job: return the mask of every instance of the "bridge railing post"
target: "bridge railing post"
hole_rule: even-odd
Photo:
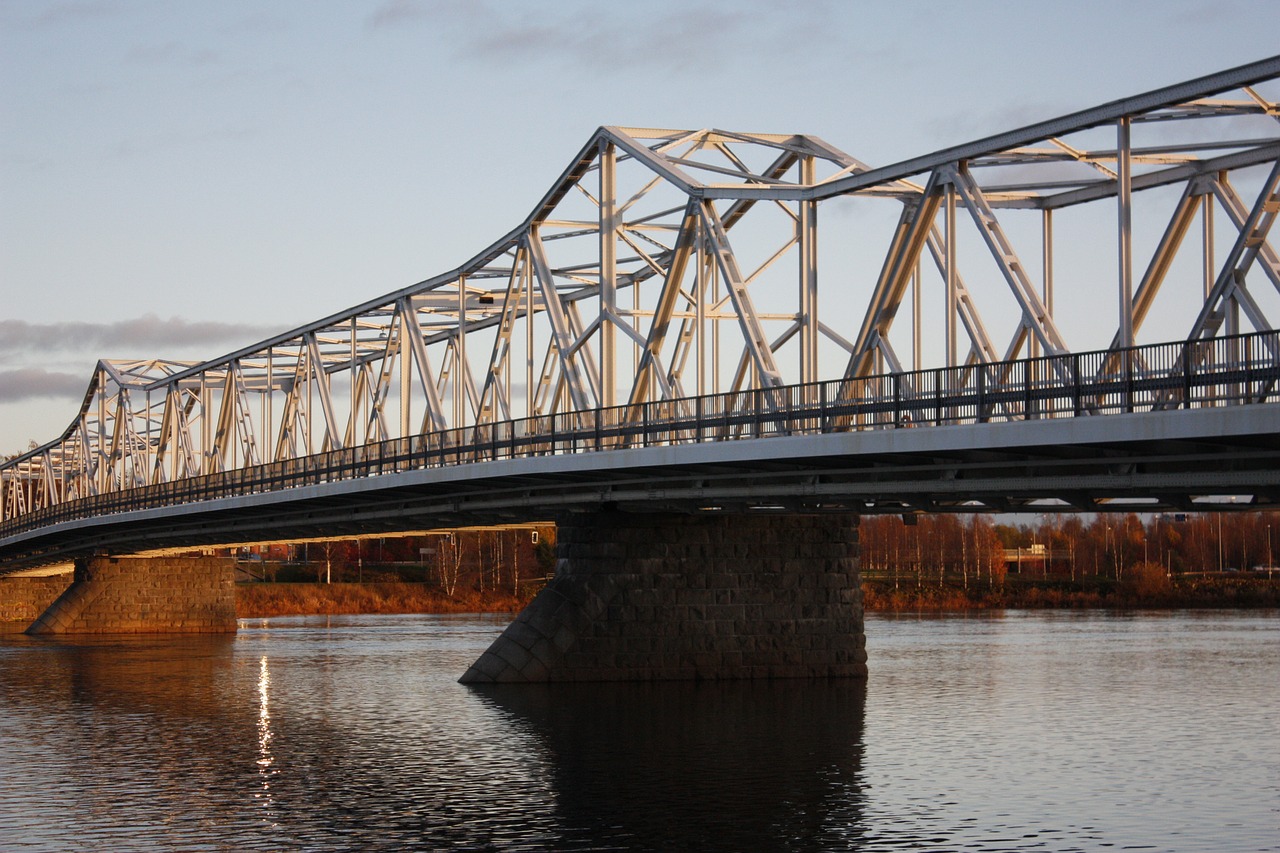
[[[902,423],[902,374],[898,373],[889,374],[893,384],[893,425],[898,428]]]
[[[1032,372],[1032,360],[1028,358],[1021,361],[1022,374],[1023,408],[1023,420],[1031,420],[1033,416],[1032,395],[1032,384],[1031,380]]]
[[[1082,414],[1082,391],[1080,373],[1080,356],[1078,353],[1071,356],[1071,373],[1072,383],[1071,390],[1073,410],[1073,416],[1078,417]]]
[[[933,422],[936,427],[943,424],[943,411],[942,400],[943,394],[944,368],[938,368],[933,371],[934,395],[934,415]]]
[[[1133,363],[1135,354],[1133,348],[1127,348],[1122,351],[1122,368],[1124,372],[1125,386],[1125,393],[1124,410],[1128,413],[1134,412],[1134,397],[1135,391]]]
[[[818,433],[825,434],[829,429],[828,398],[828,383],[822,382],[818,384],[819,394],[819,406]]]
[[[1183,391],[1183,407],[1189,409],[1193,407],[1192,349],[1195,341],[1185,341],[1182,346],[1182,369]]]
[[[975,385],[976,389],[975,423],[984,423],[987,421],[986,412],[985,389],[986,383],[986,364],[978,364],[976,367]]]

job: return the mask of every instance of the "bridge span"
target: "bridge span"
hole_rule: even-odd
[[[631,584],[676,583],[684,612],[711,606],[655,566],[683,561],[740,562],[757,587],[801,566],[781,552],[786,523],[798,524],[833,596],[803,601],[845,631],[857,599],[837,578],[856,575],[856,517],[867,512],[1243,508],[1273,505],[1280,490],[1280,341],[1268,318],[1280,310],[1280,258],[1268,239],[1280,207],[1280,56],[877,169],[814,136],[600,127],[522,224],[459,268],[204,363],[100,360],[77,415],[61,437],[0,464],[0,574],[66,558],[306,535],[362,533],[557,516],[570,530],[562,560],[577,619],[598,626],[622,581],[585,563],[621,560]],[[526,659],[565,619],[531,616],[541,633],[472,675],[496,679],[547,676]],[[859,672],[861,649],[834,644],[805,671]],[[740,647],[714,665],[638,663],[636,673],[704,672],[741,657]],[[746,666],[746,674],[783,674],[791,653]],[[606,677],[611,666],[595,658],[558,677]],[[769,631],[794,631],[795,621],[780,615]],[[740,541],[757,541],[762,557],[741,553]]]
[[[1113,356],[1105,351],[958,369],[965,381],[933,370],[659,402],[440,431],[178,481],[112,492],[33,512],[3,524],[6,566],[110,552],[532,520],[607,506],[645,511],[698,512],[1134,511],[1255,508],[1275,505],[1280,494],[1280,358],[1280,332],[1201,342],[1143,346],[1122,353],[1129,368],[1098,379],[1095,366]],[[1059,386],[1058,375],[1093,377]]]

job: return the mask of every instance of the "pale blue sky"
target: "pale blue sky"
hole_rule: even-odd
[[[411,0],[356,2],[173,2],[169,0],[0,0],[0,393],[0,453],[50,439],[68,424],[96,357],[210,357],[456,266],[520,221],[598,124],[813,133],[875,166],[1280,52],[1280,2],[1205,1],[1047,3],[840,2],[439,2]],[[60,396],[35,398],[36,385]]]

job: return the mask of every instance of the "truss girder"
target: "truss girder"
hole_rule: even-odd
[[[728,234],[711,201],[705,201],[700,205],[699,213],[709,250],[713,255],[718,270],[724,281],[729,299],[735,310],[748,354],[763,387],[776,387],[785,383],[774,359],[773,353],[748,290],[749,283],[744,279],[728,239]]]
[[[1249,236],[1247,249],[1257,248],[1255,258],[1276,288],[1280,291],[1280,254],[1265,240],[1274,220],[1280,203],[1275,193],[1275,186],[1272,182],[1270,197],[1261,198],[1263,219],[1254,225],[1254,233]],[[1243,232],[1249,221],[1249,209],[1226,178],[1220,178],[1213,183],[1213,192],[1228,215],[1236,229]]]
[[[964,205],[968,210],[983,240],[1009,286],[1022,311],[1021,327],[1034,335],[1046,354],[1056,355],[1068,351],[1067,346],[1032,283],[1027,272],[984,195],[969,171],[962,164],[960,168],[948,168],[947,174]],[[1016,357],[1016,349],[1012,348],[1005,359]]]
[[[612,408],[624,419],[646,403],[729,389],[745,391],[840,377],[854,394],[858,378],[887,370],[920,369],[924,352],[945,367],[1072,352],[1070,330],[1053,315],[1052,258],[1070,254],[1046,224],[1042,247],[1015,245],[1014,217],[1091,204],[1121,232],[1115,282],[1056,282],[1074,298],[1120,306],[1115,351],[1139,332],[1157,300],[1193,289],[1168,286],[1189,265],[1176,263],[1197,241],[1212,269],[1187,315],[1192,339],[1230,333],[1243,322],[1267,330],[1280,288],[1280,255],[1269,241],[1280,209],[1280,56],[879,168],[871,167],[814,136],[611,126],[598,128],[521,223],[460,266],[208,362],[100,361],[78,412],[60,437],[0,463],[0,520],[99,493],[272,462],[290,463],[316,453],[519,418]],[[1150,228],[1149,190],[1180,190],[1176,205],[1159,213],[1162,234],[1129,294],[1130,217]],[[1191,226],[1211,197],[1235,231],[1229,250],[1215,258],[1210,218],[1198,242]],[[819,210],[833,201],[882,218],[888,239],[866,237],[856,219]],[[974,235],[991,262],[961,268],[956,247]],[[990,301],[1012,295],[1017,308],[1011,328],[993,325]],[[942,312],[946,335],[923,328],[921,316]],[[846,246],[851,257],[874,259],[876,268],[848,267],[840,253]],[[1043,280],[1036,282],[1022,258],[1043,257]],[[974,231],[957,234],[959,208],[968,212]],[[1263,275],[1275,289],[1248,288]]]
[[[1238,235],[1222,264],[1221,269],[1187,338],[1211,337],[1222,325],[1230,310],[1237,305],[1243,307],[1258,330],[1270,329],[1270,325],[1255,302],[1245,288],[1245,278],[1250,268],[1268,246],[1267,235],[1280,210],[1280,160],[1277,160],[1263,184],[1256,201],[1239,225]],[[1231,203],[1226,209],[1238,211]],[[1232,194],[1226,198],[1236,201]]]
[[[848,377],[864,376],[874,372],[876,351],[881,351],[881,341],[885,340],[904,299],[910,275],[933,228],[933,223],[942,200],[938,175],[932,175],[918,202],[903,209],[873,292],[844,375]]]

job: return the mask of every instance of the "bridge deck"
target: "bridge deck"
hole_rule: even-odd
[[[1264,506],[1280,497],[1280,361],[1270,355],[1279,342],[1274,332],[1204,342],[1155,345],[1120,353],[1081,354],[972,367],[964,384],[933,370],[549,416],[429,434],[187,480],[99,495],[29,514],[1,525],[0,554],[12,565],[101,549],[197,544],[548,517],[558,512],[610,505],[684,509],[792,509],[870,512],[1082,509],[1107,511]],[[1090,380],[1082,367],[1112,358],[1117,372]]]

